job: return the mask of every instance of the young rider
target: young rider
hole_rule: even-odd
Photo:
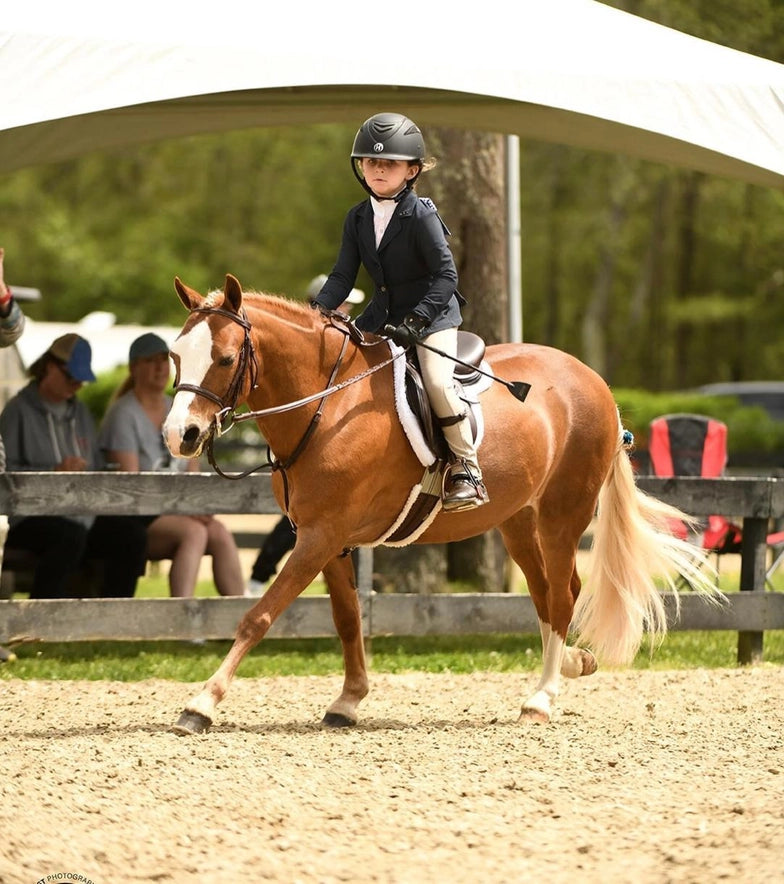
[[[427,159],[422,131],[408,118],[398,113],[379,113],[364,122],[356,134],[351,154],[352,170],[370,197],[352,208],[346,216],[340,250],[335,266],[311,305],[330,310],[339,307],[353,287],[361,264],[365,267],[375,285],[373,296],[355,323],[360,330],[379,333],[387,323],[396,327],[391,339],[403,347],[415,346],[425,388],[452,454],[445,483],[442,505],[447,512],[477,507],[488,501],[466,412],[453,384],[453,362],[418,345],[422,342],[452,356],[457,354],[457,330],[462,321],[460,305],[466,303],[457,290],[457,271],[446,237],[449,233],[431,200],[418,197],[413,189],[418,176],[434,164]]]

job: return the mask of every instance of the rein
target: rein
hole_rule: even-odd
[[[237,414],[235,410],[246,372],[250,371],[250,390],[257,389],[258,363],[250,334],[251,326],[244,309],[238,314],[220,308],[201,307],[192,309],[192,313],[216,314],[226,317],[239,324],[243,328],[244,336],[236,371],[224,398],[199,385],[174,383],[174,393],[181,391],[193,392],[217,404],[221,408],[214,416],[214,428],[209,437],[206,448],[210,466],[223,478],[237,480],[262,470],[273,472],[280,471],[284,481],[285,511],[288,512],[289,493],[286,472],[296,461],[302,453],[318,427],[327,397],[365,378],[386,367],[402,355],[404,351],[396,354],[367,370],[338,384],[334,383],[346,352],[349,338],[357,339],[351,334],[350,320],[334,315],[330,319],[340,319],[347,327],[342,327],[331,322],[330,326],[345,335],[340,352],[330,374],[325,390],[279,406]],[[320,399],[318,407],[300,440],[289,457],[283,462],[271,458],[271,450],[267,445],[267,462],[239,473],[229,474],[223,471],[217,463],[214,454],[214,437],[224,435],[237,423],[265,416],[287,412],[308,404]],[[359,339],[358,344],[362,346],[375,346],[384,340],[368,343]],[[230,423],[223,427],[228,417]]]
[[[325,398],[344,389],[349,386],[362,380],[389,365],[406,352],[403,351],[364,371],[336,385],[327,387],[324,391],[316,393],[290,403],[261,410],[246,412],[232,416],[232,422],[237,423],[256,418],[290,411],[314,401],[322,397]],[[343,353],[349,338],[344,338]],[[330,380],[334,379],[335,374],[334,370]]]

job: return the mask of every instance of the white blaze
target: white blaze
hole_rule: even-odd
[[[196,324],[191,330],[174,342],[171,351],[179,357],[179,382],[197,386],[201,386],[212,363],[211,351],[212,347],[211,333],[207,323],[201,322]],[[188,391],[175,392],[172,407],[163,425],[163,434],[170,451],[175,455],[179,454],[181,440],[187,428],[196,425],[201,432],[206,426],[204,419],[195,417],[189,413],[197,394]]]

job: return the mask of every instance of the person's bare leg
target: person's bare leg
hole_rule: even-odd
[[[213,577],[217,591],[222,596],[239,596],[244,595],[244,582],[239,554],[234,537],[224,523],[214,518],[207,523],[208,530],[207,553],[212,556]]]
[[[153,560],[170,559],[171,565],[169,575],[170,593],[171,597],[193,597],[201,561],[206,551],[208,535],[207,526],[201,522],[188,516],[172,515],[165,515],[157,518],[148,528],[148,557]]]

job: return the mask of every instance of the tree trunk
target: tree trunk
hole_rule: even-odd
[[[609,383],[614,383],[613,370],[616,366],[614,341],[612,336],[613,318],[613,295],[618,257],[622,250],[622,231],[627,218],[629,199],[637,185],[637,179],[625,158],[617,157],[610,170],[609,193],[609,203],[606,220],[602,226],[603,233],[599,250],[598,264],[591,297],[585,307],[582,323],[582,344],[583,360]]]
[[[596,275],[592,295],[586,306],[582,323],[582,338],[583,360],[609,383],[613,380],[608,374],[608,326],[610,318],[610,305],[615,269],[617,244],[616,239],[624,217],[623,207],[615,201],[610,207],[609,234],[601,247]]]
[[[439,158],[439,165],[426,177],[430,193],[452,234],[451,244],[457,265],[460,289],[468,302],[463,311],[465,328],[478,334],[490,345],[508,340],[508,270],[504,139],[499,135],[438,128],[428,134],[430,151]],[[507,557],[498,532],[494,531],[475,538],[448,545],[448,579],[472,585],[479,591],[502,592],[507,588]]]
[[[678,231],[678,259],[675,286],[675,300],[688,299],[693,293],[693,283],[695,267],[697,217],[701,186],[704,179],[703,173],[689,172],[681,176],[682,188],[678,213],[679,226]],[[689,323],[681,321],[675,328],[675,360],[676,378],[685,378],[689,376],[689,367],[693,358],[691,347],[694,336],[694,327]]]
[[[407,546],[402,548],[380,547],[375,548],[373,560],[374,564],[373,587],[376,592],[433,594],[447,591],[447,559],[445,546],[424,544]]]
[[[548,203],[545,215],[546,221],[545,247],[546,263],[544,286],[544,302],[545,316],[542,343],[555,347],[562,346],[561,321],[561,284],[560,280],[563,261],[563,245],[564,239],[561,220],[561,211],[567,200],[567,188],[565,166],[566,147],[556,145],[551,148],[552,161],[551,168],[551,177],[548,186]]]
[[[428,133],[429,150],[438,157],[438,166],[424,177],[419,189],[432,197],[451,232],[450,244],[457,264],[460,290],[468,302],[463,311],[464,327],[480,335],[490,344],[508,340],[506,218],[504,144],[502,136],[448,129],[436,129]]]
[[[670,181],[668,176],[664,175],[655,186],[648,239],[645,254],[633,292],[629,315],[629,338],[637,343],[637,360],[639,367],[639,377],[650,389],[661,389],[664,376],[664,363],[663,354],[666,350],[667,332],[664,321],[664,290],[663,269],[668,220]]]
[[[508,555],[498,529],[464,541],[448,544],[447,553],[447,577],[450,581],[467,584],[473,589],[482,592],[505,592],[509,590],[510,565]]]

